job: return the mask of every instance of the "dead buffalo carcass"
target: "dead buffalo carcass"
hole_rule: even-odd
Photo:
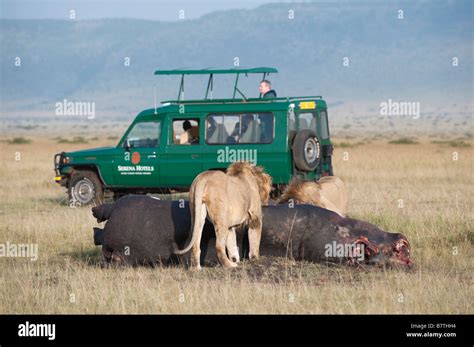
[[[136,265],[163,263],[171,263],[188,260],[186,256],[175,256],[173,251],[184,247],[188,238],[191,226],[191,219],[188,201],[183,200],[177,201],[163,201],[143,195],[127,195],[110,204],[104,204],[92,208],[93,215],[99,223],[106,221],[104,228],[94,228],[94,243],[102,246],[104,260],[108,263]],[[207,220],[203,229],[201,245],[201,263],[206,257],[209,243],[211,239],[215,239],[214,227]]]
[[[337,262],[351,265],[364,264],[399,264],[411,268],[410,246],[405,236],[398,233],[388,233],[372,224],[354,219],[341,217],[336,213],[313,205],[273,205],[263,207],[263,228],[260,249],[261,255],[283,256],[298,260],[304,260],[318,262]],[[167,263],[179,259],[173,254],[174,250],[182,248],[185,244],[191,230],[191,220],[188,204],[184,201],[162,201],[146,196],[130,195],[120,199],[114,203],[102,205],[93,208],[93,214],[99,222],[106,221],[104,229],[94,228],[94,240],[96,245],[102,245],[104,259],[108,262],[134,264],[147,264],[159,262]],[[206,222],[203,232],[201,261],[216,262],[215,254],[210,246],[215,236],[212,224]],[[241,254],[244,258],[248,252],[248,241],[244,235],[237,242],[242,245]]]
[[[363,221],[341,216],[334,212],[314,205],[274,205],[263,208],[263,226],[261,248],[261,254],[285,255],[296,260],[304,260],[316,262],[337,262],[352,265],[372,264],[387,265],[402,265],[408,268],[412,266],[409,242],[403,234],[386,232],[374,225]],[[246,252],[244,241],[243,246],[243,252]]]

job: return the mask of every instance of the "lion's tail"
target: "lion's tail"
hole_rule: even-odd
[[[202,236],[202,232],[207,215],[207,208],[203,198],[204,198],[205,181],[202,181],[197,184],[191,186],[190,193],[190,207],[192,226],[192,238],[188,246],[181,250],[175,250],[174,254],[180,255],[188,252],[196,242],[200,242]]]

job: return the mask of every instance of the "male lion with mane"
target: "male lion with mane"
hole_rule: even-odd
[[[192,225],[192,236],[189,244],[184,250],[175,250],[175,254],[183,254],[193,249],[191,261],[197,270],[201,269],[200,262],[200,246],[203,227],[207,217],[214,226],[216,237],[216,252],[221,265],[225,267],[236,267],[239,257],[236,239],[235,228],[242,225],[248,225],[249,249],[249,259],[258,258],[262,227],[262,204],[267,204],[272,185],[271,176],[265,173],[263,169],[248,162],[235,162],[229,166],[226,173],[219,171],[207,171],[198,175],[192,183],[189,194]],[[226,245],[230,256],[235,262],[229,260],[226,254]]]
[[[305,204],[310,204],[330,210],[337,213],[343,217],[346,213],[347,197],[347,193],[345,185],[341,179],[335,176],[325,176],[316,181],[304,181],[297,179],[293,179],[278,200],[278,203],[288,202],[292,198],[296,203]]]

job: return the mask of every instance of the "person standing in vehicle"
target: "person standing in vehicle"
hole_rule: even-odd
[[[262,98],[276,98],[277,96],[276,91],[272,89],[271,88],[271,82],[268,80],[262,80],[260,83],[259,87],[259,91]]]

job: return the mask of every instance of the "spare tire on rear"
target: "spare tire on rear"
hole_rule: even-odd
[[[321,153],[321,147],[320,142],[317,136],[314,131],[308,129],[304,129],[297,133],[294,140],[292,148],[293,155],[293,159],[296,167],[300,170],[305,171],[311,171],[315,170],[318,166],[320,161]]]

